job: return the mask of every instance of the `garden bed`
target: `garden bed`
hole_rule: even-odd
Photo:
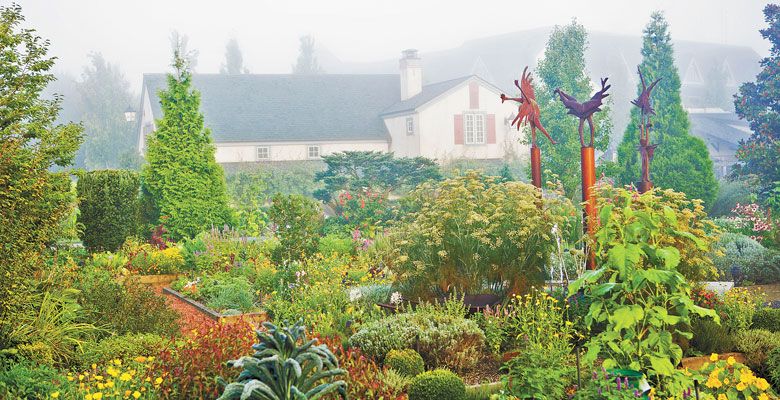
[[[185,303],[210,319],[214,321],[226,321],[228,322],[241,319],[257,324],[267,320],[267,315],[263,312],[254,312],[226,315],[215,311],[197,301],[191,299],[179,292],[167,287],[163,288],[163,293],[178,299]]]
[[[700,369],[705,363],[710,363],[712,362],[709,355],[707,356],[691,357],[683,358],[681,362],[682,366],[689,369],[696,370]],[[718,354],[719,360],[726,360],[730,357],[734,357],[735,361],[742,364],[746,364],[746,359],[744,355],[745,354],[733,352],[731,353]]]
[[[177,274],[166,274],[144,275],[134,275],[124,276],[117,278],[117,282],[122,283],[128,279],[138,279],[139,283],[149,285],[163,285],[167,286],[181,277],[184,274],[175,273]]]

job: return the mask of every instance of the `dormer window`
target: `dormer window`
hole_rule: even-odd
[[[309,159],[319,159],[320,157],[320,146],[318,145],[309,145],[307,149],[307,154]]]
[[[465,144],[470,145],[485,144],[486,140],[486,134],[485,115],[481,113],[464,113],[464,122]]]
[[[414,121],[413,117],[407,117],[406,120],[406,129],[407,135],[413,135],[414,133]]]

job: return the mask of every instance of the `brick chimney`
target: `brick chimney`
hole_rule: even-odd
[[[422,75],[421,60],[416,49],[407,49],[402,52],[402,57],[399,62],[401,86],[401,100],[406,100],[420,93],[422,89]]]

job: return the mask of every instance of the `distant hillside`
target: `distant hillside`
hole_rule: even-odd
[[[512,82],[518,78],[524,66],[529,65],[533,70],[542,56],[551,28],[540,28],[467,41],[458,47],[440,51],[421,53],[424,83],[430,83],[472,74],[476,74],[510,93],[514,92]],[[699,108],[716,107],[730,109],[730,99],[740,83],[753,80],[758,72],[760,56],[750,47],[686,41],[675,41],[675,58],[682,82],[682,97],[685,108]],[[610,78],[615,128],[613,144],[619,141],[627,124],[631,98],[635,97],[637,84],[636,67],[641,61],[642,37],[589,31],[589,46],[586,56],[588,73],[593,81],[605,76]],[[367,63],[343,62],[329,54],[319,60],[328,73],[397,73],[399,63],[396,59]],[[715,72],[718,66],[725,72],[719,77]]]

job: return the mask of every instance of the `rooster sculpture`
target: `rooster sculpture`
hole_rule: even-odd
[[[520,82],[514,81],[515,86],[520,90],[521,98],[516,98],[508,97],[502,93],[500,97],[503,102],[509,100],[515,101],[519,103],[518,113],[510,125],[516,126],[519,131],[521,125],[526,124],[531,127],[531,146],[536,148],[536,130],[537,128],[549,139],[552,144],[556,143],[541,123],[540,116],[540,110],[535,98],[535,94],[532,84],[531,86],[532,78],[531,74],[527,72],[528,67],[524,67]]]

